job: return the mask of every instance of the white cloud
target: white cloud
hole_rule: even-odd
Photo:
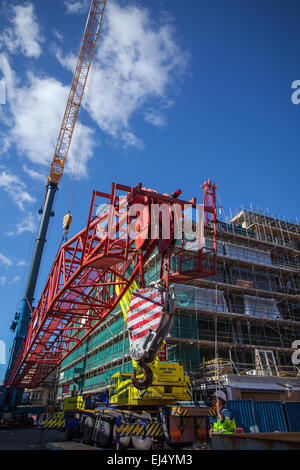
[[[9,128],[13,125],[13,120],[10,112],[10,108],[9,104],[12,100],[14,95],[15,89],[19,83],[18,78],[13,70],[10,65],[9,60],[5,53],[0,53],[0,72],[2,73],[6,88],[6,103],[4,106],[0,106],[0,119],[5,126]],[[3,151],[3,154],[6,154],[10,148],[13,142],[11,135],[5,130],[5,132],[1,132],[0,137],[1,141],[1,147]]]
[[[8,99],[11,120],[9,133],[10,143],[14,143],[19,154],[24,156],[36,165],[43,165],[49,168],[54,152],[69,91],[69,87],[50,77],[40,77],[28,74],[28,83],[21,85],[11,67],[7,58],[4,54],[0,54],[0,69],[10,83]],[[66,164],[66,172],[72,173],[74,166],[78,166],[78,176],[83,177],[87,175],[87,162],[92,157],[95,144],[94,139],[94,131],[88,127],[84,127],[78,120],[76,124]],[[24,170],[31,178],[42,179],[43,172],[25,165]]]
[[[68,1],[64,1],[67,13],[70,14],[86,13],[90,4],[90,1],[88,0],[66,0]]]
[[[10,197],[20,210],[25,211],[25,204],[31,204],[35,202],[35,198],[32,197],[27,191],[24,182],[20,180],[18,176],[12,173],[11,174],[8,170],[4,170],[0,172],[0,189],[3,189]]]
[[[142,148],[144,144],[139,136],[135,134],[132,124],[133,117],[141,118],[155,126],[165,126],[167,108],[174,104],[173,96],[178,92],[178,79],[184,71],[187,61],[187,56],[176,43],[174,30],[165,18],[156,25],[148,10],[142,7],[134,6],[120,7],[115,1],[107,4],[103,31],[99,38],[98,50],[93,60],[94,66],[90,72],[88,85],[83,98],[83,105],[89,112],[102,131],[124,146]],[[11,66],[7,55],[1,53],[0,58],[0,68],[7,84],[7,104],[4,113],[0,114],[0,118],[9,129],[2,145],[7,149],[14,144],[19,156],[28,160],[34,165],[25,164],[23,170],[32,178],[42,180],[43,166],[47,172],[53,155],[69,91],[69,85],[65,86],[53,77],[28,74],[26,79],[21,82]],[[86,176],[88,161],[93,155],[93,149],[97,144],[94,130],[89,127],[84,127],[78,120],[76,124],[68,157],[65,172],[72,173],[74,168],[78,178]],[[75,54],[70,54],[65,57],[57,48],[55,54],[59,61],[73,73],[76,59]],[[4,188],[23,210],[25,202],[33,202],[31,197],[25,190],[22,199],[17,199],[12,190],[12,184],[7,183]],[[70,12],[78,7],[77,2],[68,2]],[[25,10],[34,16],[31,2]],[[16,184],[20,190],[20,180]],[[88,92],[92,88],[93,93]]]
[[[0,105],[4,105],[6,102],[6,86],[4,78],[0,79]]]
[[[9,283],[10,284],[12,284],[10,285],[14,284],[20,280],[20,276],[17,275],[15,276],[14,277]]]
[[[12,140],[10,136],[6,135],[2,135],[2,155],[7,154],[7,153],[11,146]]]
[[[14,276],[14,277],[10,282],[6,276],[0,276],[0,286],[4,287],[4,286],[8,285],[6,284],[12,285],[19,281],[20,280],[20,276]]]
[[[18,267],[22,267],[26,266],[26,262],[23,260],[19,260],[21,261],[18,261],[17,265]]]
[[[76,179],[84,177],[87,177],[88,173],[87,166],[88,168],[88,162],[93,156],[93,151],[94,147],[98,144],[95,139],[95,131],[87,126],[83,125],[81,122],[77,122],[75,127],[70,151],[67,159],[65,168],[66,172]]]
[[[10,21],[11,25],[3,33],[0,37],[0,43],[11,53],[21,53],[28,57],[38,58],[42,52],[40,44],[44,41],[34,11],[33,3],[29,3],[26,5],[16,5],[11,8],[12,14]]]
[[[142,147],[143,143],[134,133],[131,127],[131,119],[140,113],[144,116],[145,121],[159,127],[166,123],[166,118],[162,113],[173,103],[169,97],[179,92],[173,88],[182,75],[186,67],[188,56],[176,43],[173,27],[165,20],[157,27],[148,10],[138,6],[127,6],[122,8],[115,2],[109,2],[106,7],[105,18],[98,42],[97,53],[93,60],[93,70],[89,73],[88,88],[93,81],[92,100],[88,101],[88,93],[85,93],[83,102],[102,131],[122,142],[124,146]],[[56,50],[56,56],[62,65],[73,71],[76,57],[69,54],[65,58],[60,50]]]
[[[59,40],[60,41],[62,41],[64,38],[63,34],[61,34],[58,30],[54,29],[52,30],[54,31],[52,31],[55,38]]]
[[[77,56],[73,53],[71,53],[64,55],[62,49],[56,46],[52,46],[52,51],[57,60],[59,61],[62,66],[68,69],[72,72],[74,72],[77,61]]]
[[[28,232],[32,233],[36,231],[37,216],[35,216],[30,212],[28,215],[24,216],[21,222],[17,223],[13,230],[11,230],[6,234],[9,236],[17,236],[23,234],[24,232]]]
[[[6,256],[1,253],[0,254],[0,263],[7,266],[11,266],[12,265],[12,261]]]
[[[147,111],[145,114],[145,120],[150,123],[157,127],[163,127],[166,123],[166,117],[159,112],[151,111]]]
[[[15,73],[11,67],[10,64],[9,60],[6,54],[2,53],[0,53],[0,71],[2,72],[6,87],[6,102],[8,102],[10,98],[11,99],[14,92],[15,88],[19,83],[19,81]],[[4,107],[1,107],[0,109],[4,111]]]
[[[29,168],[25,163],[22,168],[24,172],[30,176],[30,178],[46,183],[47,179],[47,174],[44,172],[38,171],[32,168]]]
[[[13,98],[10,102],[14,123],[11,133],[18,151],[22,154],[24,153],[33,163],[49,165],[53,155],[63,113],[68,94],[68,87],[64,87],[61,83],[52,78],[40,78],[31,74],[29,77],[29,84],[21,87],[15,88]]]

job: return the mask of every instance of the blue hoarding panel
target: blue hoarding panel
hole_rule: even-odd
[[[300,432],[300,402],[285,402],[284,404],[285,410],[290,432]]]
[[[226,402],[226,406],[232,413],[234,417],[236,424],[237,428],[243,428],[244,432],[247,433],[251,432],[250,427],[256,425],[253,406],[253,400],[231,400]]]
[[[253,403],[256,422],[258,426],[260,432],[273,432],[277,431],[282,432],[287,432],[287,426],[285,420],[282,404],[280,401],[254,401]]]

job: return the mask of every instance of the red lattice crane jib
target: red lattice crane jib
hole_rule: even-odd
[[[170,282],[182,281],[216,274],[216,209],[215,186],[208,181],[204,183],[203,204],[197,204],[195,198],[189,201],[178,199],[182,191],[178,190],[171,194],[160,194],[153,190],[142,188],[141,184],[133,188],[113,183],[111,195],[94,190],[86,227],[64,244],[57,254],[40,299],[33,312],[27,333],[5,386],[33,388],[39,385],[86,337],[94,329],[116,308],[120,300],[135,279],[141,288],[145,287],[144,269],[151,255],[157,250],[161,258],[161,282],[167,290]]]

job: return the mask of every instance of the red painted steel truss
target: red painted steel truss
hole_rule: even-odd
[[[33,388],[39,385],[86,337],[94,329],[116,308],[120,300],[134,279],[138,279],[141,286],[144,282],[143,268],[157,247],[162,257],[162,265],[161,274],[173,281],[211,275],[215,273],[215,233],[216,211],[215,186],[208,182],[204,186],[204,196],[203,201],[206,229],[210,230],[214,241],[213,247],[207,248],[203,246],[193,253],[196,261],[192,269],[184,270],[185,235],[183,230],[175,246],[170,250],[172,234],[169,241],[162,240],[161,231],[158,227],[151,233],[151,205],[166,205],[170,212],[176,207],[183,209],[170,216],[172,231],[176,220],[180,225],[183,221],[188,208],[197,209],[196,200],[186,201],[177,198],[177,193],[171,196],[142,188],[141,184],[134,188],[113,183],[111,195],[94,191],[86,227],[63,245],[57,255],[39,301],[33,312],[27,333],[5,386]],[[166,272],[171,261],[167,253],[178,257],[177,272]],[[123,207],[127,204],[130,208],[135,204],[140,204],[140,211],[134,215]],[[210,267],[203,263],[206,258]]]

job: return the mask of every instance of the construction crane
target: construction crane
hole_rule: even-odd
[[[106,0],[92,0],[79,53],[67,102],[49,173],[42,212],[42,216],[39,229],[24,296],[21,305],[15,337],[12,347],[10,358],[6,375],[6,380],[10,374],[22,344],[26,336],[29,323],[33,313],[33,305],[35,290],[49,223],[50,217],[54,215],[52,209],[56,192],[63,173],[83,95],[87,80],[96,44],[99,34],[106,4]],[[20,391],[18,394],[16,389],[12,389],[8,398],[6,392],[2,393],[0,403],[3,408],[5,403],[9,402],[9,407],[13,408],[20,399]]]
[[[146,307],[142,330],[134,321],[138,313],[133,307],[127,321],[133,325],[130,331],[130,355],[140,363],[144,376],[140,383],[135,373],[133,377],[138,388],[146,388],[152,382],[148,364],[152,362],[172,323],[173,311],[169,296],[169,282],[186,281],[216,274],[216,207],[215,186],[208,180],[203,187],[203,223],[199,227],[199,239],[193,247],[187,238],[184,224],[190,210],[199,210],[195,198],[187,201],[178,198],[179,191],[170,194],[160,194],[153,190],[143,188],[141,184],[131,187],[113,183],[110,195],[94,190],[86,227],[62,245],[56,257],[40,299],[32,315],[27,334],[5,383],[5,387],[18,387],[35,388],[102,322],[112,313],[137,278],[140,289],[133,296],[133,301],[142,304],[152,299],[155,303],[155,311]],[[147,289],[145,284],[144,267],[156,248],[161,256],[160,285]],[[213,246],[205,246],[203,237],[204,225],[208,236],[213,242]],[[154,218],[153,208],[165,215],[166,219]],[[169,233],[164,232],[163,219],[169,227]],[[143,345],[139,344],[139,338],[143,338]]]

